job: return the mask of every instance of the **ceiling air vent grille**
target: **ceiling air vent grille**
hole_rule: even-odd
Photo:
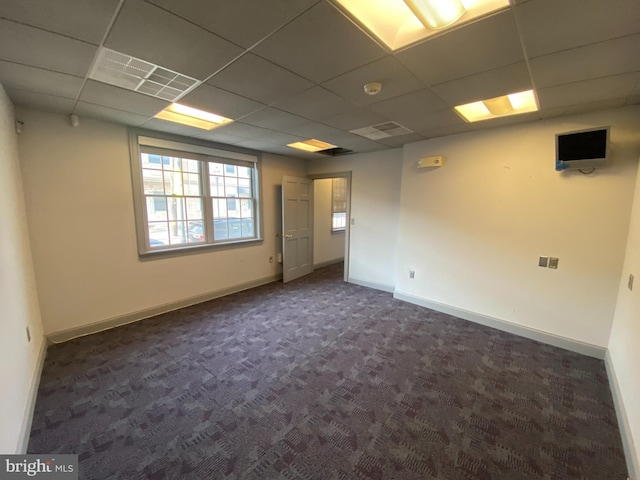
[[[390,121],[384,123],[349,131],[351,132],[369,139],[374,140],[413,133],[412,131],[395,122]]]
[[[168,101],[174,102],[202,82],[198,80],[131,56],[112,50],[103,47],[98,54],[95,64],[89,76],[92,79],[105,83],[141,93]]]

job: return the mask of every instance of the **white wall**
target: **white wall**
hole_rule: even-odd
[[[314,265],[320,265],[330,263],[344,258],[345,244],[345,236],[344,232],[340,232],[332,233],[332,178],[314,180]]]
[[[640,367],[640,188],[640,168],[636,182],[632,213],[624,263],[620,283],[616,309],[609,344],[609,356],[614,372],[626,417],[627,425],[621,425],[621,428],[629,428],[628,435],[630,439],[629,452],[628,456],[632,458],[632,464],[636,475],[640,475],[640,376],[638,371]],[[633,290],[627,288],[629,273],[635,276]]]
[[[640,136],[640,107],[623,109],[531,123],[447,137],[406,145],[404,151],[396,287],[396,292],[420,300],[496,319],[604,349],[608,343],[622,267],[637,165]],[[586,176],[576,172],[555,172],[555,133],[611,124],[611,166]],[[424,155],[444,155],[444,166],[432,170],[415,168],[416,161]],[[536,266],[540,255],[559,257],[559,268],[555,270]],[[415,280],[408,279],[408,268],[416,269]]]
[[[349,277],[351,281],[387,290],[393,290],[395,265],[402,158],[402,151],[398,149],[384,151],[349,155],[330,159],[311,160],[309,166],[309,174],[322,174],[352,171],[351,190],[351,218],[355,220],[355,225],[350,225]]]
[[[0,84],[0,183],[0,216],[1,220],[0,237],[0,375],[2,386],[0,390],[0,454],[23,453],[22,437],[28,433],[31,413],[30,408],[40,372],[44,340],[36,291],[24,201],[13,106]],[[27,343],[26,326],[31,330],[31,342]]]
[[[280,183],[283,175],[305,175],[306,162],[267,154],[263,155],[262,174],[264,229],[264,244],[170,258],[140,261],[137,256],[127,131],[125,127],[84,118],[78,128],[70,127],[66,116],[23,110],[20,114],[25,123],[25,133],[19,138],[30,233],[32,239],[34,262],[45,333],[53,334],[83,327],[98,322],[109,321],[189,299],[272,278],[281,273],[281,266],[268,260],[281,249],[275,235],[280,230]]]

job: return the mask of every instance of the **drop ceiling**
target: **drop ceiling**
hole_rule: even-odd
[[[399,147],[405,143],[484,128],[640,103],[640,3],[636,0],[514,0],[507,9],[436,35],[393,53],[365,31],[330,0],[21,0],[1,0],[0,5],[0,82],[16,106],[109,121],[301,158],[315,158],[323,155],[292,150],[285,144],[315,138],[359,153]],[[181,98],[179,102],[234,119],[233,123],[207,132],[153,118],[169,102],[93,80],[88,76],[102,46],[199,80],[201,84]],[[539,112],[469,124],[454,113],[453,106],[533,88],[538,92]],[[392,121],[413,131],[405,135],[372,141],[349,131]],[[368,82],[381,82],[384,88],[377,96],[366,95],[362,87]]]

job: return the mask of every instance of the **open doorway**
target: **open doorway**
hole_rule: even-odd
[[[313,257],[314,269],[342,262],[345,282],[348,277],[350,198],[351,175],[349,171],[339,173],[309,176],[314,180],[313,191],[314,198],[313,209],[314,228],[313,235]]]

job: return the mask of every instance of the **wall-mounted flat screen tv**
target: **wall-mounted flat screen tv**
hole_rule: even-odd
[[[608,158],[609,140],[609,127],[602,127],[595,129],[583,130],[575,132],[556,134],[556,170],[560,171],[574,169],[588,169],[600,167],[606,164]]]

